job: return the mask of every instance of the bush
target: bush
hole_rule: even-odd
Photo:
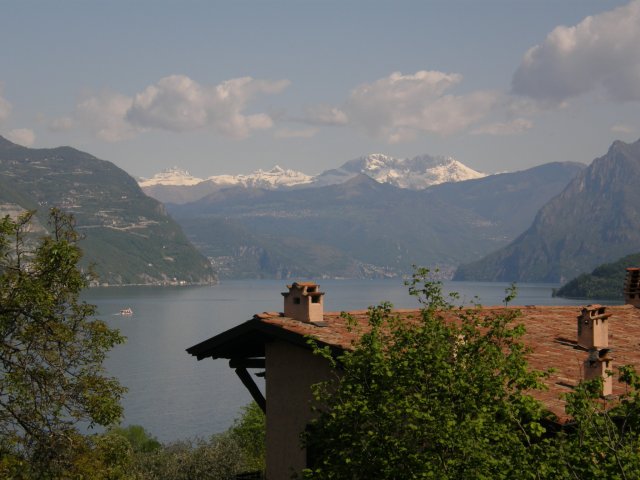
[[[132,474],[134,478],[148,480],[189,480],[193,479],[214,480],[225,480],[235,478],[237,474],[249,472],[265,472],[265,416],[256,403],[252,403],[242,409],[241,416],[236,419],[232,427],[224,433],[212,436],[209,440],[196,439],[173,442],[163,446],[140,426],[112,429],[109,433],[125,439],[130,443],[132,454]]]
[[[136,454],[134,460],[135,466],[134,470],[138,478],[148,480],[190,480],[194,479],[211,480],[222,480],[233,479],[236,473],[242,472],[243,462],[243,453],[240,446],[230,435],[225,434],[206,440],[191,440],[174,442],[153,452],[144,452]]]

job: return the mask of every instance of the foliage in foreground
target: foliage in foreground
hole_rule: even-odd
[[[574,422],[563,432],[556,436],[550,446],[549,459],[555,453],[557,461],[557,478],[586,479],[598,478],[609,479],[636,479],[640,477],[640,378],[633,367],[623,366],[618,369],[620,381],[628,386],[628,390],[621,398],[612,400],[599,398],[602,385],[602,380],[581,383],[567,398],[567,412],[574,418]]]
[[[408,322],[393,315],[387,303],[369,310],[369,331],[364,333],[353,351],[344,353],[338,360],[344,374],[335,382],[319,386],[316,393],[327,407],[313,426],[307,441],[311,454],[318,453],[317,462],[306,472],[307,478],[527,478],[533,444],[541,439],[545,431],[542,425],[543,408],[526,393],[542,386],[543,373],[530,370],[525,360],[526,349],[520,340],[524,332],[523,326],[515,323],[518,313],[512,310],[499,315],[486,316],[477,308],[456,308],[443,298],[439,284],[426,281],[426,271],[418,271],[409,290],[424,304],[420,316]],[[444,316],[455,316],[456,321],[445,321]]]
[[[79,294],[88,281],[77,265],[81,256],[73,219],[53,208],[50,213],[50,234],[38,240],[30,235],[33,213],[29,212],[14,220],[7,216],[0,220],[0,475],[11,478],[56,478],[92,472],[109,455],[120,455],[118,445],[105,446],[109,439],[87,437],[79,433],[78,424],[107,426],[119,420],[122,410],[119,401],[124,389],[116,380],[105,375],[102,364],[109,350],[125,340],[117,330],[110,329],[104,322],[94,319],[95,307],[80,301]]]
[[[130,443],[132,450],[130,461],[131,478],[143,480],[189,480],[193,479],[216,480],[234,479],[236,474],[250,472],[265,472],[265,416],[256,403],[252,403],[244,408],[241,415],[230,429],[221,434],[212,436],[209,440],[198,439],[179,441],[162,446],[139,426],[131,426],[125,429],[118,429],[111,431],[126,438]]]
[[[364,332],[353,350],[334,359],[328,350],[315,348],[342,372],[335,380],[316,386],[316,396],[324,406],[303,438],[312,462],[302,476],[317,479],[408,479],[423,478],[446,479],[640,479],[640,379],[632,367],[620,367],[620,380],[628,385],[627,393],[614,401],[600,398],[601,380],[581,383],[567,397],[567,412],[574,420],[563,429],[553,429],[542,406],[528,394],[541,387],[545,373],[529,369],[526,360],[527,350],[521,340],[525,328],[517,323],[517,309],[490,316],[478,308],[456,308],[443,298],[439,284],[425,280],[426,271],[419,270],[409,289],[424,303],[421,315],[409,322],[399,320],[385,303],[369,310],[369,331]]]
[[[241,447],[234,439],[225,435],[207,440],[189,440],[174,442],[151,453],[139,453],[133,456],[133,470],[136,475],[132,478],[148,480],[188,480],[192,479],[215,480],[225,480],[234,478],[235,474],[241,472],[243,467]]]
[[[117,330],[111,329],[102,321],[94,319],[95,307],[80,301],[79,296],[90,278],[78,267],[81,256],[73,218],[53,208],[50,213],[50,234],[38,239],[34,232],[33,211],[14,219],[7,217],[0,219],[0,478],[22,479],[85,478],[110,480],[123,479],[228,479],[241,472],[264,470],[265,417],[256,405],[248,406],[229,431],[208,440],[188,440],[163,446],[140,426],[114,427],[123,412],[119,402],[124,389],[116,380],[105,375],[102,364],[109,350],[125,340]],[[111,427],[104,434],[83,435],[77,426],[81,423],[85,426]]]
[[[48,472],[33,468],[29,463],[10,456],[4,456],[0,462],[0,478],[5,478],[25,480],[47,478],[63,478],[109,480],[234,480],[238,474],[252,472],[265,473],[265,416],[257,405],[253,403],[243,408],[241,415],[226,432],[212,436],[208,439],[190,439],[177,441],[163,445],[141,426],[113,427],[104,433],[83,436],[79,434],[73,450],[69,452],[70,467],[64,471]]]

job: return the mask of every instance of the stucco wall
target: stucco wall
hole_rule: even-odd
[[[273,342],[265,345],[266,351],[267,449],[267,480],[289,479],[294,472],[298,472],[305,467],[306,453],[300,446],[300,434],[305,428],[312,416],[311,408],[312,396],[310,385],[330,378],[331,370],[327,361],[315,355],[309,350],[283,342]]]

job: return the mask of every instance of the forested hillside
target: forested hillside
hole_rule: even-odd
[[[215,281],[215,275],[207,259],[190,244],[178,224],[168,216],[162,204],[144,194],[132,177],[111,163],[69,147],[46,149],[30,149],[12,143],[0,136],[0,213],[14,215],[23,210],[37,210],[40,228],[47,228],[46,218],[51,207],[57,207],[74,216],[78,230],[84,237],[80,244],[84,252],[82,265],[85,270],[92,264],[99,277],[99,283],[116,284],[158,284],[209,283]]]

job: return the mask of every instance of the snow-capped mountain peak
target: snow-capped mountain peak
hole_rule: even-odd
[[[188,171],[175,166],[164,170],[150,178],[144,178],[140,179],[139,184],[142,187],[148,187],[156,185],[193,186],[203,181],[203,179],[192,176]]]
[[[343,183],[358,175],[365,174],[380,183],[387,183],[400,188],[419,190],[442,183],[460,181],[484,177],[485,175],[466,166],[452,157],[424,155],[401,159],[378,153],[360,157],[346,162],[339,168],[328,170],[317,176],[311,176],[295,170],[282,168],[278,164],[269,170],[259,169],[249,174],[227,175],[215,175],[203,180],[192,176],[185,170],[175,167],[167,169],[149,179],[140,179],[139,184],[148,193],[162,201],[181,203],[194,200],[223,188],[232,187],[259,188],[272,190],[293,187],[318,187]]]
[[[341,183],[358,174],[365,174],[381,183],[389,183],[400,188],[417,189],[423,189],[440,183],[460,181],[483,177],[486,175],[470,168],[451,157],[424,155],[411,158],[399,159],[382,154],[371,154],[348,161],[340,168],[326,171],[314,179],[314,185],[326,185]]]
[[[268,170],[259,169],[254,172],[249,174],[227,175],[219,175],[213,176],[203,179],[193,176],[186,170],[176,167],[168,168],[150,178],[143,178],[139,179],[139,185],[144,188],[159,185],[184,186],[193,186],[204,182],[208,182],[220,186],[238,186],[265,188],[269,189],[287,186],[302,184],[311,182],[312,177],[301,172],[289,169],[284,169],[276,164],[272,169]]]
[[[228,175],[218,175],[207,178],[208,181],[217,185],[229,185],[227,186],[237,185],[247,187],[275,189],[273,188],[285,187],[308,183],[312,181],[312,177],[301,172],[289,169],[284,169],[276,164],[271,170],[266,170],[259,169],[250,174]]]

